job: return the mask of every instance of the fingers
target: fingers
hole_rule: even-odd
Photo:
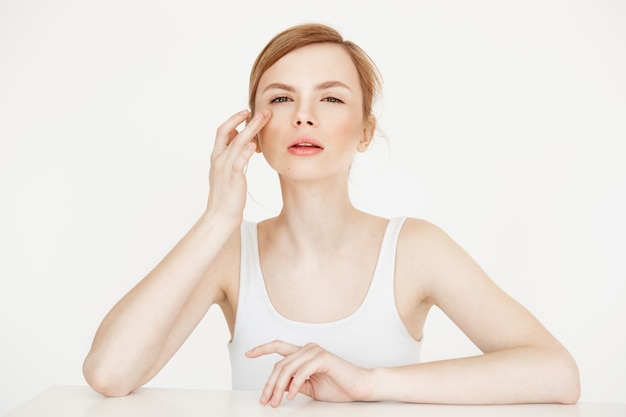
[[[299,392],[301,392],[311,397],[311,384],[310,377],[318,371],[319,361],[314,362],[313,360],[319,358],[322,353],[321,348],[318,350],[310,350],[301,359],[299,365],[293,362],[288,366],[291,367],[297,366],[291,378],[287,381],[287,385],[284,391],[287,391],[287,400],[293,400]]]
[[[231,148],[235,154],[244,150],[247,146],[268,121],[271,115],[270,111],[257,112],[253,118],[249,120],[250,116],[249,111],[244,110],[233,115],[222,124],[217,130],[215,144],[213,154],[218,155]],[[236,128],[244,122],[248,122],[244,128],[239,132]]]
[[[274,340],[274,341],[264,344],[258,346],[246,352],[246,356],[252,358],[256,358],[268,354],[277,353],[283,356],[287,356],[296,352],[300,347],[280,340]]]
[[[238,133],[236,129],[238,126],[249,118],[249,110],[243,110],[235,114],[230,117],[224,123],[218,127],[214,149],[220,151],[224,150],[228,145],[231,141]]]
[[[310,391],[310,384],[309,377],[318,372],[322,371],[326,351],[317,345],[313,344],[308,344],[302,347],[298,347],[281,341],[275,341],[258,347],[252,350],[250,357],[258,356],[269,353],[278,353],[286,357],[275,364],[274,368],[268,379],[261,396],[261,404],[270,404],[274,408],[281,403],[284,392],[287,392],[287,397],[290,401],[300,392],[306,393]]]

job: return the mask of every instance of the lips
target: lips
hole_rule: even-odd
[[[302,157],[307,156],[313,156],[318,154],[322,152],[324,148],[318,141],[312,138],[308,137],[300,137],[291,143],[288,148],[288,152],[293,155]]]
[[[294,141],[294,142],[290,144],[289,148],[297,149],[301,149],[314,148],[323,149],[323,147],[319,142],[314,139],[310,138],[299,138]]]
[[[319,146],[311,143],[305,142],[301,143],[298,143],[291,146],[289,147],[292,148],[322,148]]]

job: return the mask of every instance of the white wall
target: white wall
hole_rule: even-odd
[[[380,110],[380,125],[389,138],[357,161],[353,181],[354,201],[359,207],[378,214],[423,217],[440,225],[478,260],[496,282],[530,309],[574,354],[582,371],[582,401],[626,401],[626,343],[624,339],[626,259],[626,3],[620,0],[432,1],[234,1],[166,0],[156,1],[0,0],[0,416],[52,384],[83,384],[81,364],[99,322],[110,307],[168,251],[202,212],[207,193],[208,160],[216,127],[232,113],[246,107],[248,71],[259,49],[278,31],[298,22],[319,21],[336,26],[346,37],[360,43],[378,63],[385,79],[385,101]],[[151,386],[229,388],[227,331],[218,310],[213,310]],[[471,354],[476,349],[436,310],[427,325],[424,359]],[[278,207],[277,188],[259,156],[249,168],[252,197],[245,216],[254,221],[273,214]]]

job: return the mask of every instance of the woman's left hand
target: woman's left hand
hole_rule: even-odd
[[[255,347],[246,353],[247,358],[255,358],[276,352],[285,358],[276,363],[262,392],[260,400],[262,404],[269,404],[273,407],[280,405],[284,392],[288,392],[287,399],[292,400],[299,392],[317,400],[332,402],[345,402],[365,400],[369,390],[368,385],[370,370],[358,367],[312,343],[302,346],[296,346],[280,340],[272,342]]]

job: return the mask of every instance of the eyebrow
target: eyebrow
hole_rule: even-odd
[[[344,83],[340,81],[326,81],[315,86],[315,90],[322,90],[334,87],[344,88],[350,91],[351,89]],[[276,89],[284,90],[290,92],[295,92],[295,88],[290,85],[282,83],[273,83],[265,87],[262,92],[265,92],[269,90]]]

